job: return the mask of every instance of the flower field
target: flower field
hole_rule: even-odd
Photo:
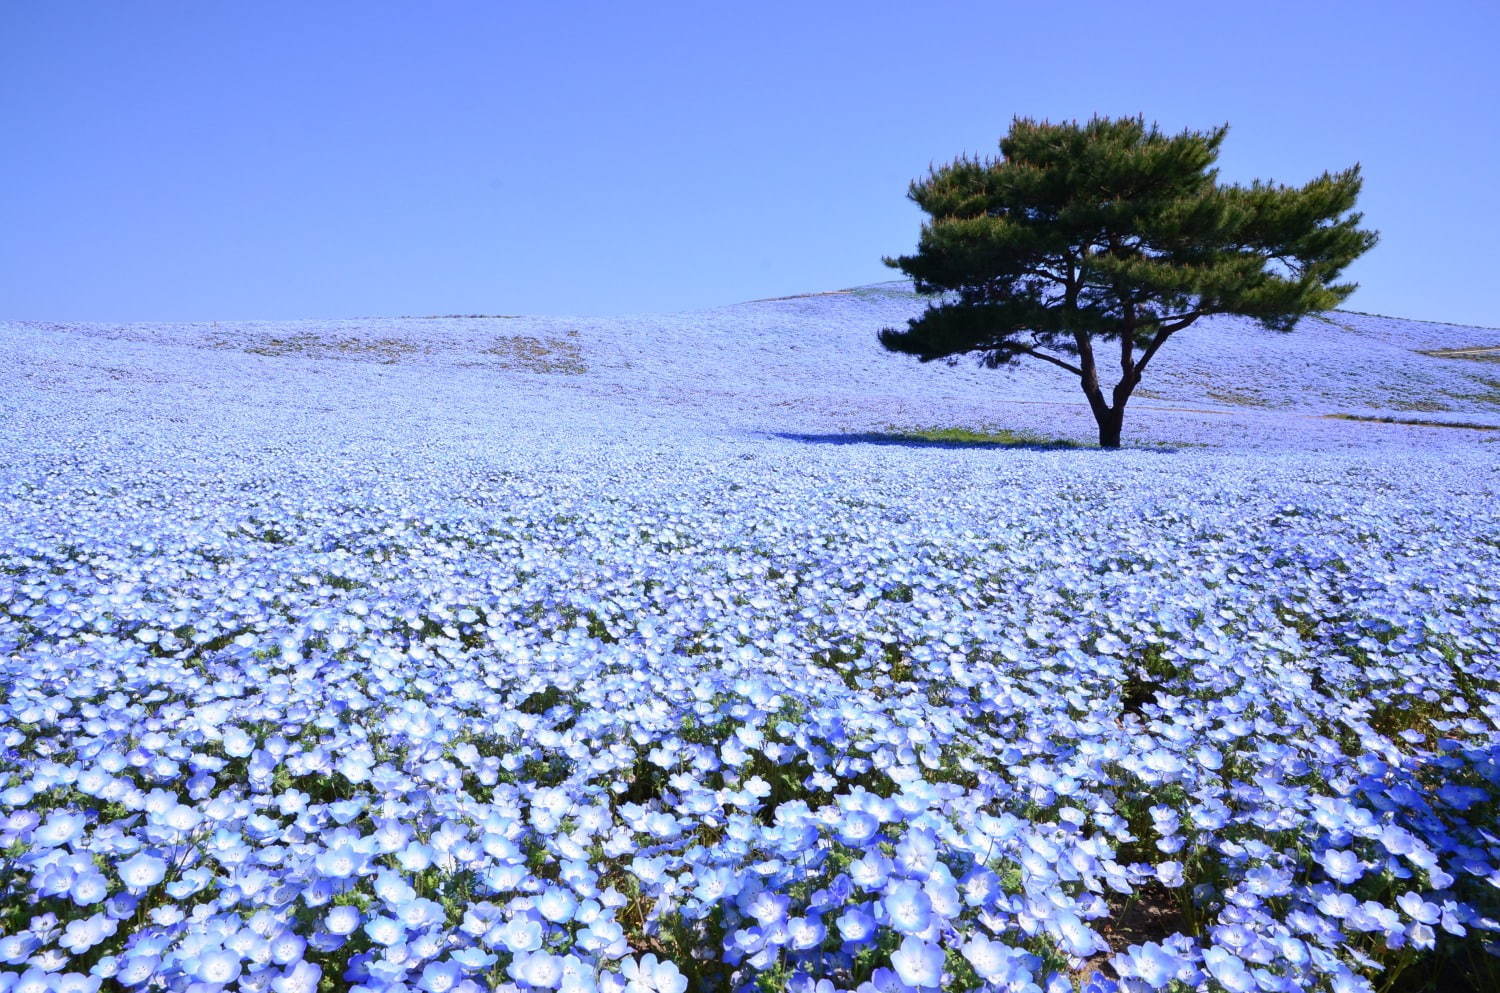
[[[985,371],[915,368],[876,353],[869,321],[910,303],[853,296],[731,308],[673,324],[677,342],[629,345],[648,321],[396,321],[339,329],[0,325],[0,864],[0,993],[56,990],[767,991],[1297,991],[1494,990],[1500,977],[1500,453],[1487,430],[1325,420],[1317,413],[1409,410],[1378,404],[1410,353],[1455,419],[1495,419],[1474,382],[1489,367],[1417,355],[1495,332],[1365,320],[1368,348],[1351,376],[1363,402],[1271,378],[1272,410],[1188,402],[1213,349],[1185,353],[1160,386],[1176,402],[1126,422],[1154,444],[1124,451],[921,443],[894,429],[957,422],[998,405],[1019,429],[1047,435],[1089,423],[1057,395]],[[775,346],[781,324],[824,328],[868,347]]]

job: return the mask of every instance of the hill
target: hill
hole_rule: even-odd
[[[523,429],[538,433],[691,430],[717,434],[877,432],[943,427],[1021,431],[1085,441],[1093,429],[1076,384],[1058,370],[1033,362],[1003,371],[921,364],[880,350],[874,332],[918,313],[922,304],[902,282],[756,302],[690,313],[599,318],[535,317],[438,317],[201,324],[0,324],[0,355],[13,416],[26,416],[27,386],[75,398],[74,414],[126,408],[136,417],[197,418],[223,423],[237,404],[259,416],[315,424],[331,413],[337,433],[398,416],[443,422],[459,433]],[[1248,321],[1223,317],[1200,322],[1164,349],[1127,412],[1127,442],[1306,447],[1382,444],[1397,438],[1445,445],[1478,432],[1393,426],[1373,419],[1500,425],[1500,366],[1485,349],[1500,346],[1500,331],[1337,311],[1307,319],[1291,334],[1269,332]],[[1329,415],[1372,419],[1339,423]]]

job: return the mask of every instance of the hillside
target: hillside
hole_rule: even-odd
[[[11,416],[65,418],[128,410],[132,418],[203,419],[207,428],[232,425],[237,404],[262,423],[283,423],[286,430],[352,432],[399,416],[465,433],[504,430],[596,432],[669,428],[732,434],[866,432],[933,427],[1003,428],[1087,441],[1093,426],[1076,385],[1057,369],[1031,362],[1006,371],[927,365],[880,350],[875,330],[902,322],[922,306],[903,283],[887,283],[845,291],[752,302],[692,313],[611,318],[521,317],[383,318],[331,321],[132,325],[0,323],[0,357]],[[1206,320],[1178,336],[1158,357],[1127,412],[1126,442],[1343,447],[1414,437],[1432,445],[1474,440],[1480,432],[1332,421],[1331,414],[1500,425],[1500,365],[1483,352],[1450,358],[1429,353],[1500,346],[1500,331],[1336,311],[1305,320],[1294,333],[1278,334],[1237,318]],[[77,403],[35,411],[28,405],[40,396],[72,396]]]

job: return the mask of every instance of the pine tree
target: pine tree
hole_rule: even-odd
[[[1083,125],[1016,118],[1000,145],[1000,159],[961,158],[910,184],[909,195],[926,214],[916,254],[884,261],[912,278],[917,292],[937,297],[907,328],[880,331],[883,347],[928,361],[975,353],[991,369],[1028,357],[1050,363],[1077,376],[1097,421],[1101,447],[1118,448],[1125,405],[1152,359],[1172,336],[1208,314],[1237,314],[1256,318],[1267,327],[1288,332],[1304,314],[1334,308],[1357,287],[1336,281],[1344,268],[1376,243],[1377,233],[1358,228],[1362,215],[1352,211],[1361,183],[1358,165],[1294,188],[1255,180],[1248,186],[1218,184],[1214,164],[1228,127],[1166,135],[1140,118],[1095,118]],[[1100,382],[1110,346],[1118,347],[1119,378],[1109,395]]]

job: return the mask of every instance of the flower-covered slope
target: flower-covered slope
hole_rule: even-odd
[[[912,312],[910,296],[883,288],[666,318],[425,320],[246,326],[0,327],[0,957],[0,990],[688,990],[1325,990],[1494,988],[1500,796],[1500,469],[1491,432],[1324,420],[1397,388],[1459,393],[1488,366],[1418,352],[1486,343],[1481,331],[1338,314],[1284,338],[1229,323],[1184,340],[1134,417],[1142,435],[1176,445],[1111,452],[902,443],[902,427],[984,424],[1086,434],[1068,385],[1046,375],[913,366],[877,351],[872,330]],[[1202,367],[1230,382],[1254,369],[1273,407],[1216,402],[1193,378]],[[1483,400],[1453,400],[1459,420],[1483,420]],[[1314,358],[1347,355],[1343,379]]]
[[[1088,440],[1094,427],[1075,382],[1055,367],[1032,361],[998,373],[962,361],[954,368],[884,353],[874,333],[917,314],[922,304],[903,284],[891,283],[840,292],[757,302],[686,314],[606,318],[463,317],[202,325],[61,325],[0,322],[0,340],[12,375],[54,394],[79,396],[88,424],[110,398],[141,398],[153,414],[222,403],[220,383],[233,382],[235,399],[262,417],[268,408],[343,423],[353,411],[371,417],[434,417],[433,403],[466,410],[465,422],[489,428],[489,417],[512,416],[518,407],[576,431],[607,424],[693,420],[699,427],[796,432],[899,429],[958,424],[1029,430]],[[1439,350],[1500,346],[1500,331],[1337,312],[1304,320],[1293,333],[1270,332],[1247,320],[1207,319],[1179,334],[1157,355],[1127,413],[1126,439],[1290,446],[1380,444],[1400,432],[1315,422],[1339,414],[1500,425],[1500,362],[1435,356]],[[1430,431],[1418,433],[1430,443],[1446,443]]]

